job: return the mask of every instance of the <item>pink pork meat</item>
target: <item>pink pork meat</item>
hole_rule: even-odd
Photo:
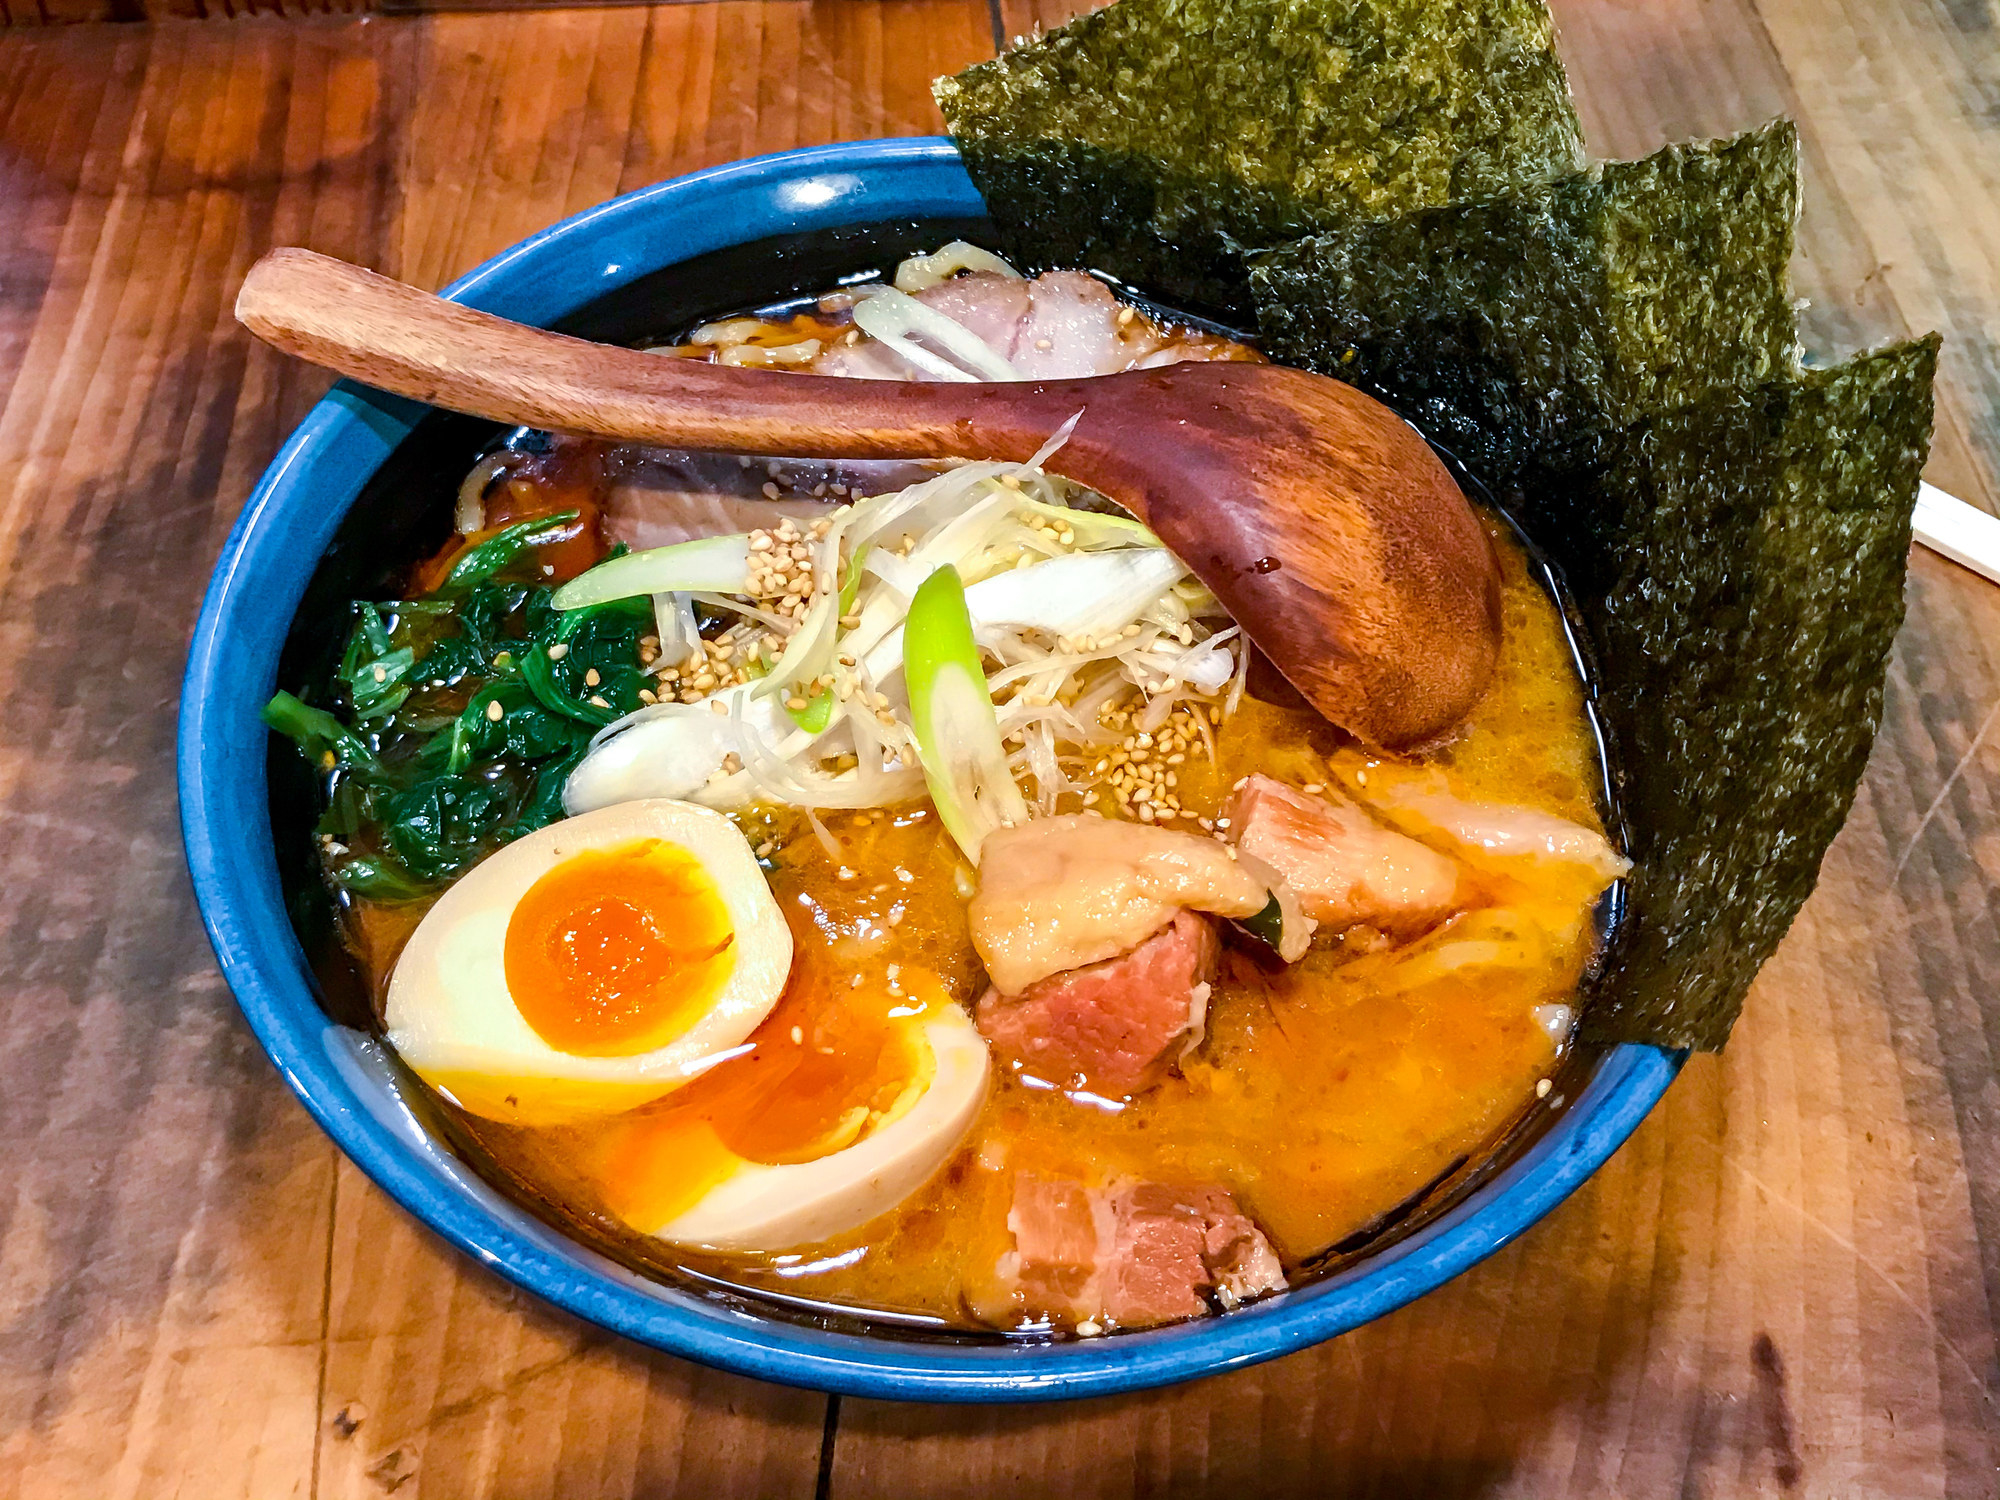
[[[1241,782],[1225,811],[1236,847],[1283,875],[1306,915],[1333,931],[1366,926],[1402,939],[1417,936],[1467,904],[1470,896],[1463,868],[1454,859],[1380,823],[1357,803],[1306,794],[1261,773]]]
[[[977,1005],[976,1024],[1000,1056],[1059,1086],[1084,1088],[1107,1097],[1130,1096],[1158,1082],[1181,1054],[1201,1040],[1219,945],[1210,921],[1183,910],[1165,927],[1123,955],[1039,980],[1017,996],[990,989]]]
[[[1224,1309],[1286,1285],[1282,1267],[1269,1241],[1221,1187],[1175,1188],[1153,1183],[1118,1183],[1099,1189],[1019,1173],[1008,1221],[1016,1246],[1000,1267],[1003,1282],[1012,1285],[1029,1311],[1066,1317],[1081,1325],[1143,1327],[1203,1315],[1216,1305]]]
[[[984,271],[960,276],[917,292],[916,299],[969,330],[1026,380],[1104,375],[1177,362],[1255,358],[1244,346],[1200,330],[1160,326],[1120,301],[1103,283],[1081,271],[1052,271],[1027,280]],[[923,380],[938,378],[913,366],[873,339],[851,344],[841,340],[818,354],[811,367],[815,373],[856,378]]]

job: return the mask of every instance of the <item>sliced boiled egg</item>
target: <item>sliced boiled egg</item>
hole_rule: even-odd
[[[609,1208],[635,1230],[673,1243],[734,1251],[771,1251],[823,1241],[884,1213],[915,1191],[948,1160],[979,1113],[988,1087],[988,1048],[969,1018],[928,972],[907,966],[853,985],[846,977],[822,975],[803,957],[785,998],[744,1049],[677,1094],[614,1124],[598,1143],[591,1166]]]
[[[783,994],[793,955],[792,936],[745,839],[724,816],[691,803],[645,799],[552,824],[505,847],[462,876],[424,917],[396,964],[385,1005],[388,1039],[420,1076],[470,1113],[511,1123],[545,1125],[631,1109],[683,1086],[748,1037]]]

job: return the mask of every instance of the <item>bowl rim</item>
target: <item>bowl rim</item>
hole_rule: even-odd
[[[365,481],[427,408],[343,381],[307,414],[256,485],[220,553],[192,639],[180,703],[178,774],[186,858],[209,941],[245,1020],[293,1093],[347,1156],[407,1211],[474,1260],[566,1311],[649,1346],[751,1377],[872,1398],[972,1401],[1048,1400],[1137,1390],[1245,1367],[1346,1332],[1428,1293],[1518,1237],[1581,1185],[1632,1133],[1676,1075],[1687,1053],[1631,1043],[1612,1047],[1596,1062],[1578,1096],[1535,1143],[1445,1213],[1379,1253],[1305,1286],[1219,1317],[1103,1339],[1047,1344],[932,1344],[807,1328],[648,1280],[555,1231],[500,1195],[424,1133],[400,1097],[377,1044],[333,1023],[322,1009],[279,889],[265,771],[267,733],[256,712],[274,688],[279,654],[308,581]],[[597,205],[512,246],[452,283],[442,295],[530,322],[548,322],[631,280],[704,251],[806,229],[903,219],[981,216],[985,208],[948,138],[910,137],[846,142],[750,158],[664,181]]]

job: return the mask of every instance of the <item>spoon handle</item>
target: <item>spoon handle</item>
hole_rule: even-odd
[[[463,306],[331,257],[294,247],[270,251],[251,268],[237,299],[235,316],[257,336],[288,353],[383,390],[496,421],[619,440],[780,456],[1027,459],[1079,405],[1064,385],[986,387],[887,381],[808,379],[654,355],[546,331]]]

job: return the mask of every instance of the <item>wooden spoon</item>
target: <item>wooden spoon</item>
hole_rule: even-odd
[[[1419,435],[1387,408],[1341,382],[1278,365],[1189,362],[1097,378],[972,384],[804,378],[665,357],[570,338],[484,314],[311,251],[279,248],[254,265],[235,304],[238,320],[275,347],[389,392],[501,422],[620,440],[772,456],[1027,459],[1070,417],[1083,416],[1047,468],[1115,499],[1153,529],[1213,592],[1280,670],[1324,716],[1372,746],[1397,752],[1423,747],[1449,734],[1485,691],[1497,659],[1501,628],[1499,573],[1489,537],[1456,482]]]

